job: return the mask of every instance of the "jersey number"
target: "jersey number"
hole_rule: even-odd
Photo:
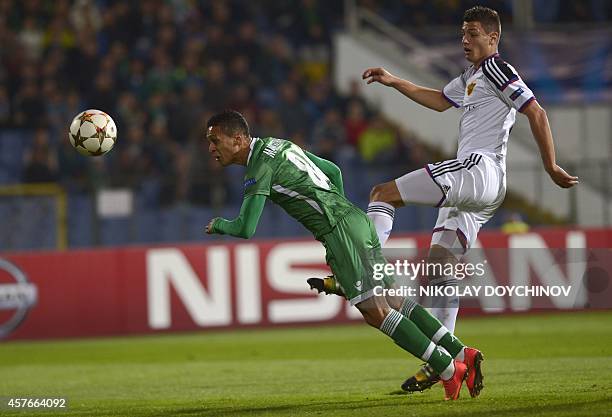
[[[300,149],[290,149],[286,154],[287,159],[290,161],[300,170],[307,173],[314,184],[323,189],[328,190],[330,189],[329,180],[327,176],[309,159],[305,155]]]

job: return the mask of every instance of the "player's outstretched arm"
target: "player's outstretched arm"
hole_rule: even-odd
[[[362,75],[362,79],[367,80],[367,84],[378,82],[386,86],[392,87],[407,97],[419,104],[434,110],[441,112],[446,110],[452,106],[443,96],[442,91],[416,85],[410,81],[402,79],[392,74],[382,67],[367,68]]]
[[[340,169],[337,165],[330,161],[319,157],[307,151],[304,151],[307,157],[329,178],[332,183],[340,192],[344,196],[344,192],[342,174]]]
[[[555,183],[562,188],[570,188],[578,183],[578,177],[570,175],[562,168],[556,164],[554,145],[553,138],[546,112],[534,99],[523,111],[529,121],[532,133],[539,148],[542,159],[545,169]]]
[[[206,233],[211,234],[225,234],[240,238],[249,239],[254,235],[266,201],[266,195],[248,195],[243,201],[239,216],[232,221],[221,218],[215,218],[210,221],[206,227]]]

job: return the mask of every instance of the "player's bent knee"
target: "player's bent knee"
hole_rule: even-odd
[[[358,308],[365,320],[369,325],[376,328],[380,328],[386,316],[390,311],[389,307],[377,306],[361,306],[357,305],[356,307]]]
[[[388,306],[393,309],[398,311],[400,310],[404,300],[404,298],[400,296],[394,295],[392,296],[387,294],[385,297],[385,300]],[[391,284],[389,288],[392,289],[399,289],[398,285],[395,284]]]
[[[428,257],[428,262],[452,263],[456,263],[466,251],[466,249],[459,239],[457,233],[454,231],[448,231],[446,229],[438,239],[438,243],[432,244],[429,250]]]
[[[428,257],[430,258],[441,259],[454,258],[452,251],[447,247],[440,244],[432,244],[429,249]],[[450,233],[451,235],[455,235],[455,231],[445,231],[441,233]]]
[[[400,310],[402,305],[403,299],[402,297],[394,296],[388,296],[386,297],[388,305],[393,309],[398,311]]]
[[[373,186],[370,193],[370,201],[385,201],[381,198],[383,198],[384,192],[383,194],[384,188],[384,184],[378,184],[374,186]]]
[[[403,202],[395,181],[392,181],[384,183],[375,185],[371,190],[370,195],[370,202],[377,201],[384,202],[392,205],[397,208],[398,207],[403,206]]]
[[[384,316],[379,313],[380,312],[368,311],[362,311],[362,314],[366,323],[375,328],[380,328],[384,319]]]

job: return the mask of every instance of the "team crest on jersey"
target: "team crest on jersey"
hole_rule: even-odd
[[[246,180],[245,180],[244,184],[244,188],[246,188],[255,184],[256,184],[257,180],[255,178],[251,178]]]
[[[471,82],[467,87],[467,94],[468,96],[472,94],[474,89],[476,85],[476,82]]]

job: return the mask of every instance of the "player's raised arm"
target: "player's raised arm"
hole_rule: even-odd
[[[523,112],[528,118],[533,136],[539,148],[541,156],[545,169],[555,183],[562,188],[570,188],[578,183],[578,177],[570,175],[562,168],[556,164],[554,145],[553,138],[546,112],[534,99],[526,107]]]
[[[337,165],[330,161],[319,157],[307,151],[304,151],[307,157],[329,178],[332,183],[340,192],[344,196],[344,192],[342,174],[340,169]]]
[[[266,201],[266,196],[260,194],[246,196],[242,204],[239,216],[231,221],[221,218],[215,218],[210,221],[206,227],[206,233],[211,234],[225,234],[240,238],[249,239],[254,235]]]
[[[378,82],[386,86],[392,87],[407,97],[419,104],[434,110],[441,112],[446,110],[451,107],[451,103],[444,97],[442,91],[420,86],[398,77],[381,67],[369,68],[364,71],[362,75],[362,79],[367,80],[367,84]]]

